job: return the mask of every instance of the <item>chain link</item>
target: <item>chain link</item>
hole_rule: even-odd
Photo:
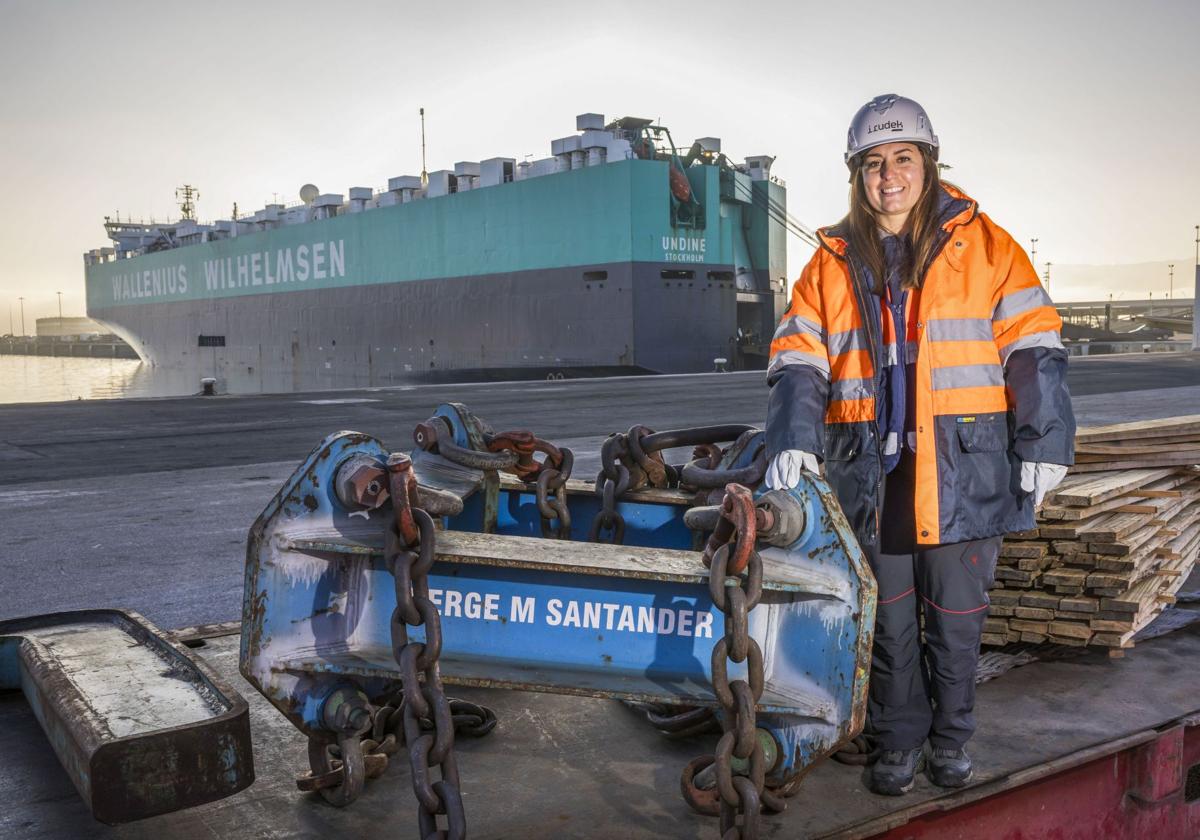
[[[565,485],[571,475],[574,459],[572,450],[557,446],[526,431],[511,431],[491,436],[487,442],[489,452],[514,452],[517,456],[517,463],[507,470],[523,481],[535,484],[536,503],[541,519],[541,530],[543,537],[570,540],[571,518],[567,503]],[[540,462],[534,457],[535,453],[543,453],[544,459]],[[557,529],[551,525],[555,520],[558,524]]]
[[[754,549],[757,532],[752,494],[746,487],[729,483],[722,506],[722,518],[704,550],[703,559],[710,568],[709,591],[715,606],[723,612],[724,635],[712,649],[712,687],[722,711],[721,722],[723,733],[712,758],[719,797],[720,827],[724,840],[749,840],[756,837],[764,792],[766,768],[763,747],[756,733],[756,707],[764,688],[763,656],[757,641],[749,635],[748,616],[762,597],[762,560]],[[708,803],[695,802],[690,778],[709,763],[706,756],[689,765],[682,780],[685,796],[695,807]],[[729,680],[728,662],[746,663],[747,679]],[[749,765],[745,775],[734,775],[734,758]]]
[[[394,657],[400,669],[403,701],[399,708],[405,744],[408,748],[414,792],[418,801],[418,822],[422,839],[466,837],[466,826],[455,754],[453,715],[441,682],[438,661],[442,646],[440,616],[429,596],[428,574],[434,563],[436,532],[432,517],[416,505],[416,481],[409,456],[394,452],[386,461],[396,526],[386,529],[384,554],[395,579],[396,607],[391,619],[391,639]],[[409,627],[425,626],[425,642],[409,641]],[[432,731],[423,730],[421,720],[432,721]],[[439,827],[438,816],[444,816],[445,829]],[[435,767],[439,778],[431,778]]]

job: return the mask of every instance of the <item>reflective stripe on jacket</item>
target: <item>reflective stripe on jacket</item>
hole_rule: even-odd
[[[814,452],[824,458],[826,475],[860,540],[871,543],[877,539],[881,451],[876,418],[877,365],[889,356],[907,358],[915,343],[916,488],[915,495],[916,540],[921,544],[961,542],[1033,527],[1033,498],[1019,490],[1020,461],[1072,464],[1075,423],[1066,384],[1067,355],[1060,338],[1061,321],[1024,251],[967,196],[943,187],[939,249],[927,269],[920,294],[914,295],[915,325],[903,345],[892,335],[885,346],[877,308],[871,305],[860,267],[836,227],[820,231],[821,245],[793,287],[792,299],[771,344],[767,430],[768,456],[789,448]]]

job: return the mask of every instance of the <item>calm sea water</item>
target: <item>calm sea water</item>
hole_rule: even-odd
[[[122,398],[129,397],[183,395],[194,391],[181,382],[171,382],[152,376],[148,367],[138,360],[0,355],[0,404]]]

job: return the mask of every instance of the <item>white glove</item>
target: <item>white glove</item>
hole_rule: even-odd
[[[1023,462],[1021,472],[1021,490],[1035,495],[1035,508],[1040,507],[1045,496],[1062,482],[1067,472],[1067,467],[1062,465],[1040,462]]]
[[[766,471],[765,482],[769,490],[794,488],[800,481],[801,471],[806,470],[815,474],[820,473],[816,454],[800,450],[784,450],[775,456],[770,463]]]

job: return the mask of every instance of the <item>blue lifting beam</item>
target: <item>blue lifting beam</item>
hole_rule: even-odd
[[[623,544],[588,542],[589,525],[605,506],[604,493],[590,482],[568,480],[562,490],[570,514],[570,526],[549,539],[535,483],[487,469],[474,469],[419,446],[411,455],[413,473],[439,524],[427,592],[441,616],[441,677],[444,683],[717,708],[712,661],[713,647],[722,639],[725,617],[710,595],[709,572],[700,549],[706,534],[688,526],[697,495],[674,488],[637,488],[620,493],[614,505],[624,524]],[[375,705],[395,692],[400,679],[390,624],[397,606],[396,580],[385,558],[385,535],[395,521],[380,479],[392,451],[374,437],[343,431],[323,439],[274,497],[252,527],[247,550],[240,671],[293,724],[318,744],[337,740],[329,708],[349,691]],[[786,514],[787,523],[757,542],[762,571],[762,599],[748,614],[748,633],[762,651],[764,681],[755,724],[774,749],[767,781],[776,788],[795,786],[806,770],[858,734],[864,723],[868,666],[876,599],[875,581],[828,485],[806,473],[797,489],[756,494],[756,505]],[[486,429],[458,404],[438,408],[444,449],[482,452]],[[729,664],[729,679],[745,676],[745,665]],[[423,641],[422,628],[409,628],[412,641]]]

